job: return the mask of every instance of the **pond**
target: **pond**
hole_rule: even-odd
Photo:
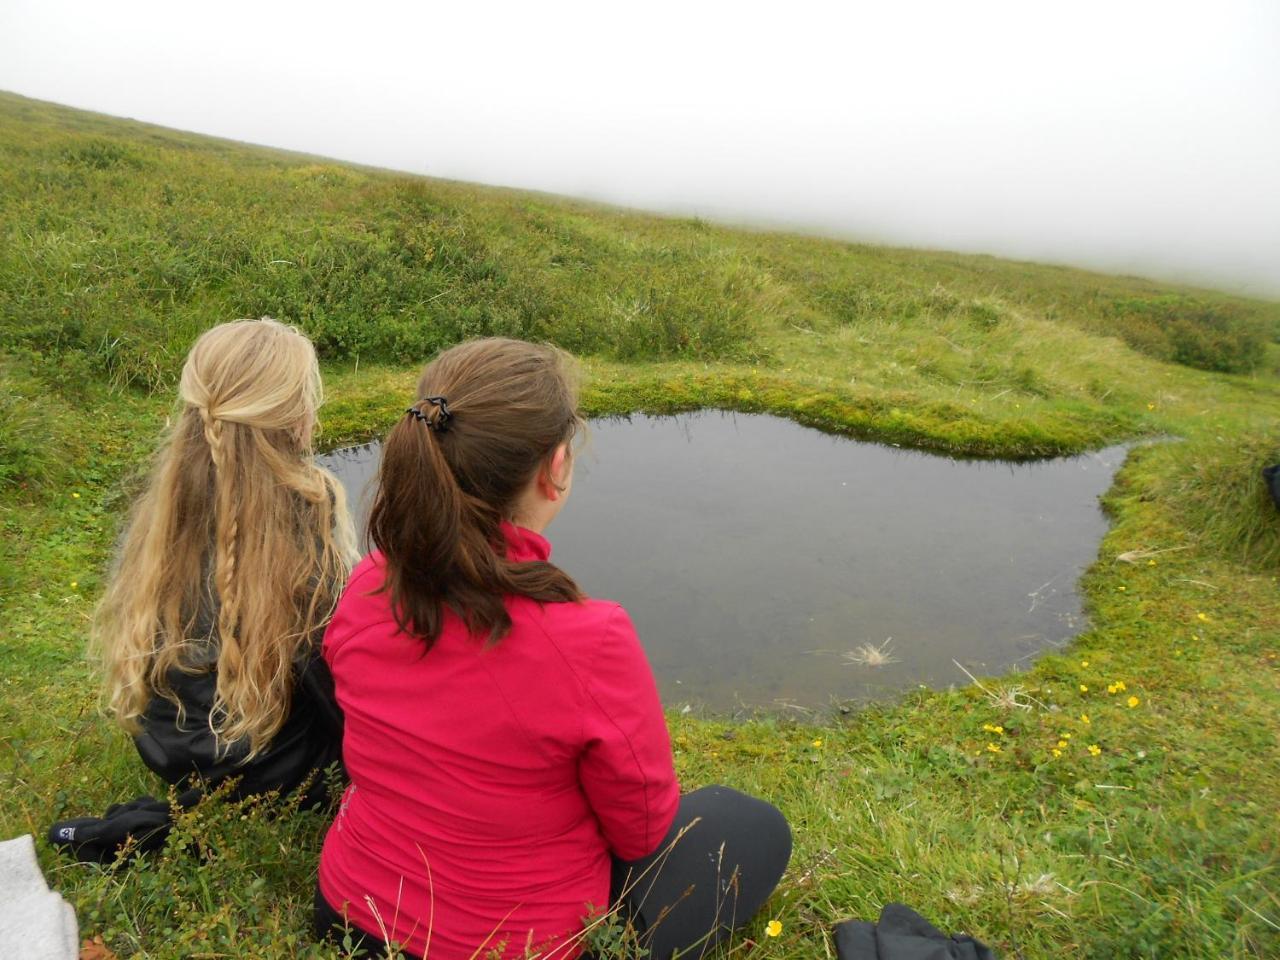
[[[1028,462],[960,460],[831,436],[776,417],[709,411],[672,417],[637,416],[592,422],[589,443],[579,456],[571,499],[547,533],[556,563],[572,574],[590,595],[618,600],[629,610],[651,660],[666,704],[722,711],[749,708],[820,709],[842,701],[876,699],[918,684],[938,687],[968,681],[957,662],[976,675],[1003,672],[1071,639],[1085,624],[1077,583],[1109,526],[1098,501],[1126,456],[1122,446],[1074,457]],[[379,449],[373,443],[320,457],[346,484],[359,522],[367,510]]]

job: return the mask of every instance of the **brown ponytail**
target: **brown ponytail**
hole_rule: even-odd
[[[431,646],[441,631],[446,606],[463,619],[470,631],[499,641],[512,626],[503,598],[516,594],[544,602],[577,601],[583,595],[572,578],[548,562],[513,562],[506,559],[501,524],[528,483],[561,443],[571,442],[578,428],[577,398],[566,355],[552,347],[501,338],[467,342],[441,353],[426,367],[417,385],[417,401],[391,431],[384,445],[378,485],[369,521],[370,536],[386,561],[386,589],[398,626]]]

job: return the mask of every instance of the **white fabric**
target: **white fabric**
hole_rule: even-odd
[[[37,861],[33,839],[29,834],[0,843],[0,958],[20,957],[26,960],[77,960],[79,953],[78,925],[74,910],[58,893],[49,890]]]

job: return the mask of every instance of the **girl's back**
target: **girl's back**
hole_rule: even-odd
[[[553,956],[570,956],[588,906],[608,905],[611,855],[639,857],[655,848],[670,824],[679,800],[669,742],[651,672],[625,610],[605,601],[539,603],[526,597],[507,597],[511,631],[496,645],[470,633],[459,618],[449,613],[428,653],[419,639],[399,630],[383,587],[385,564],[376,552],[356,569],[325,637],[324,653],[338,681],[337,695],[347,717],[343,756],[353,782],[326,840],[320,875],[321,892],[337,908],[346,902],[351,920],[364,929],[383,930],[414,953],[461,959],[511,940],[519,955],[527,936],[564,945]],[[508,560],[546,561],[550,545],[537,533],[503,523]]]
[[[350,523],[341,486],[312,460],[312,438],[323,390],[314,348],[301,332],[264,317],[221,324],[200,335],[183,365],[179,404],[164,442],[157,451],[149,483],[135,504],[93,625],[94,644],[103,658],[109,704],[149,768],[182,790],[181,803],[190,805],[207,789],[232,776],[236,793],[290,792],[307,783],[306,805],[325,796],[325,770],[337,757],[342,728],[327,668],[319,658],[319,640],[354,558]],[[132,835],[140,845],[159,846],[170,827],[169,804],[148,798],[113,807],[104,818],[78,818],[53,825],[49,837],[84,859],[111,860]]]

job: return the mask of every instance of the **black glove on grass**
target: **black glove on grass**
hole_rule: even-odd
[[[134,841],[132,850],[141,853],[163,847],[173,825],[173,811],[168,800],[158,800],[150,796],[142,796],[130,802],[110,805],[102,817],[81,817],[54,822],[46,835],[51,844],[84,862],[112,863],[130,838]],[[178,796],[176,803],[179,808],[185,809],[195,805],[203,794],[202,790],[194,788]]]
[[[995,954],[985,945],[965,935],[950,937],[935,928],[914,911],[901,904],[888,904],[883,908],[878,922],[844,921],[834,928],[838,960],[996,960]]]

